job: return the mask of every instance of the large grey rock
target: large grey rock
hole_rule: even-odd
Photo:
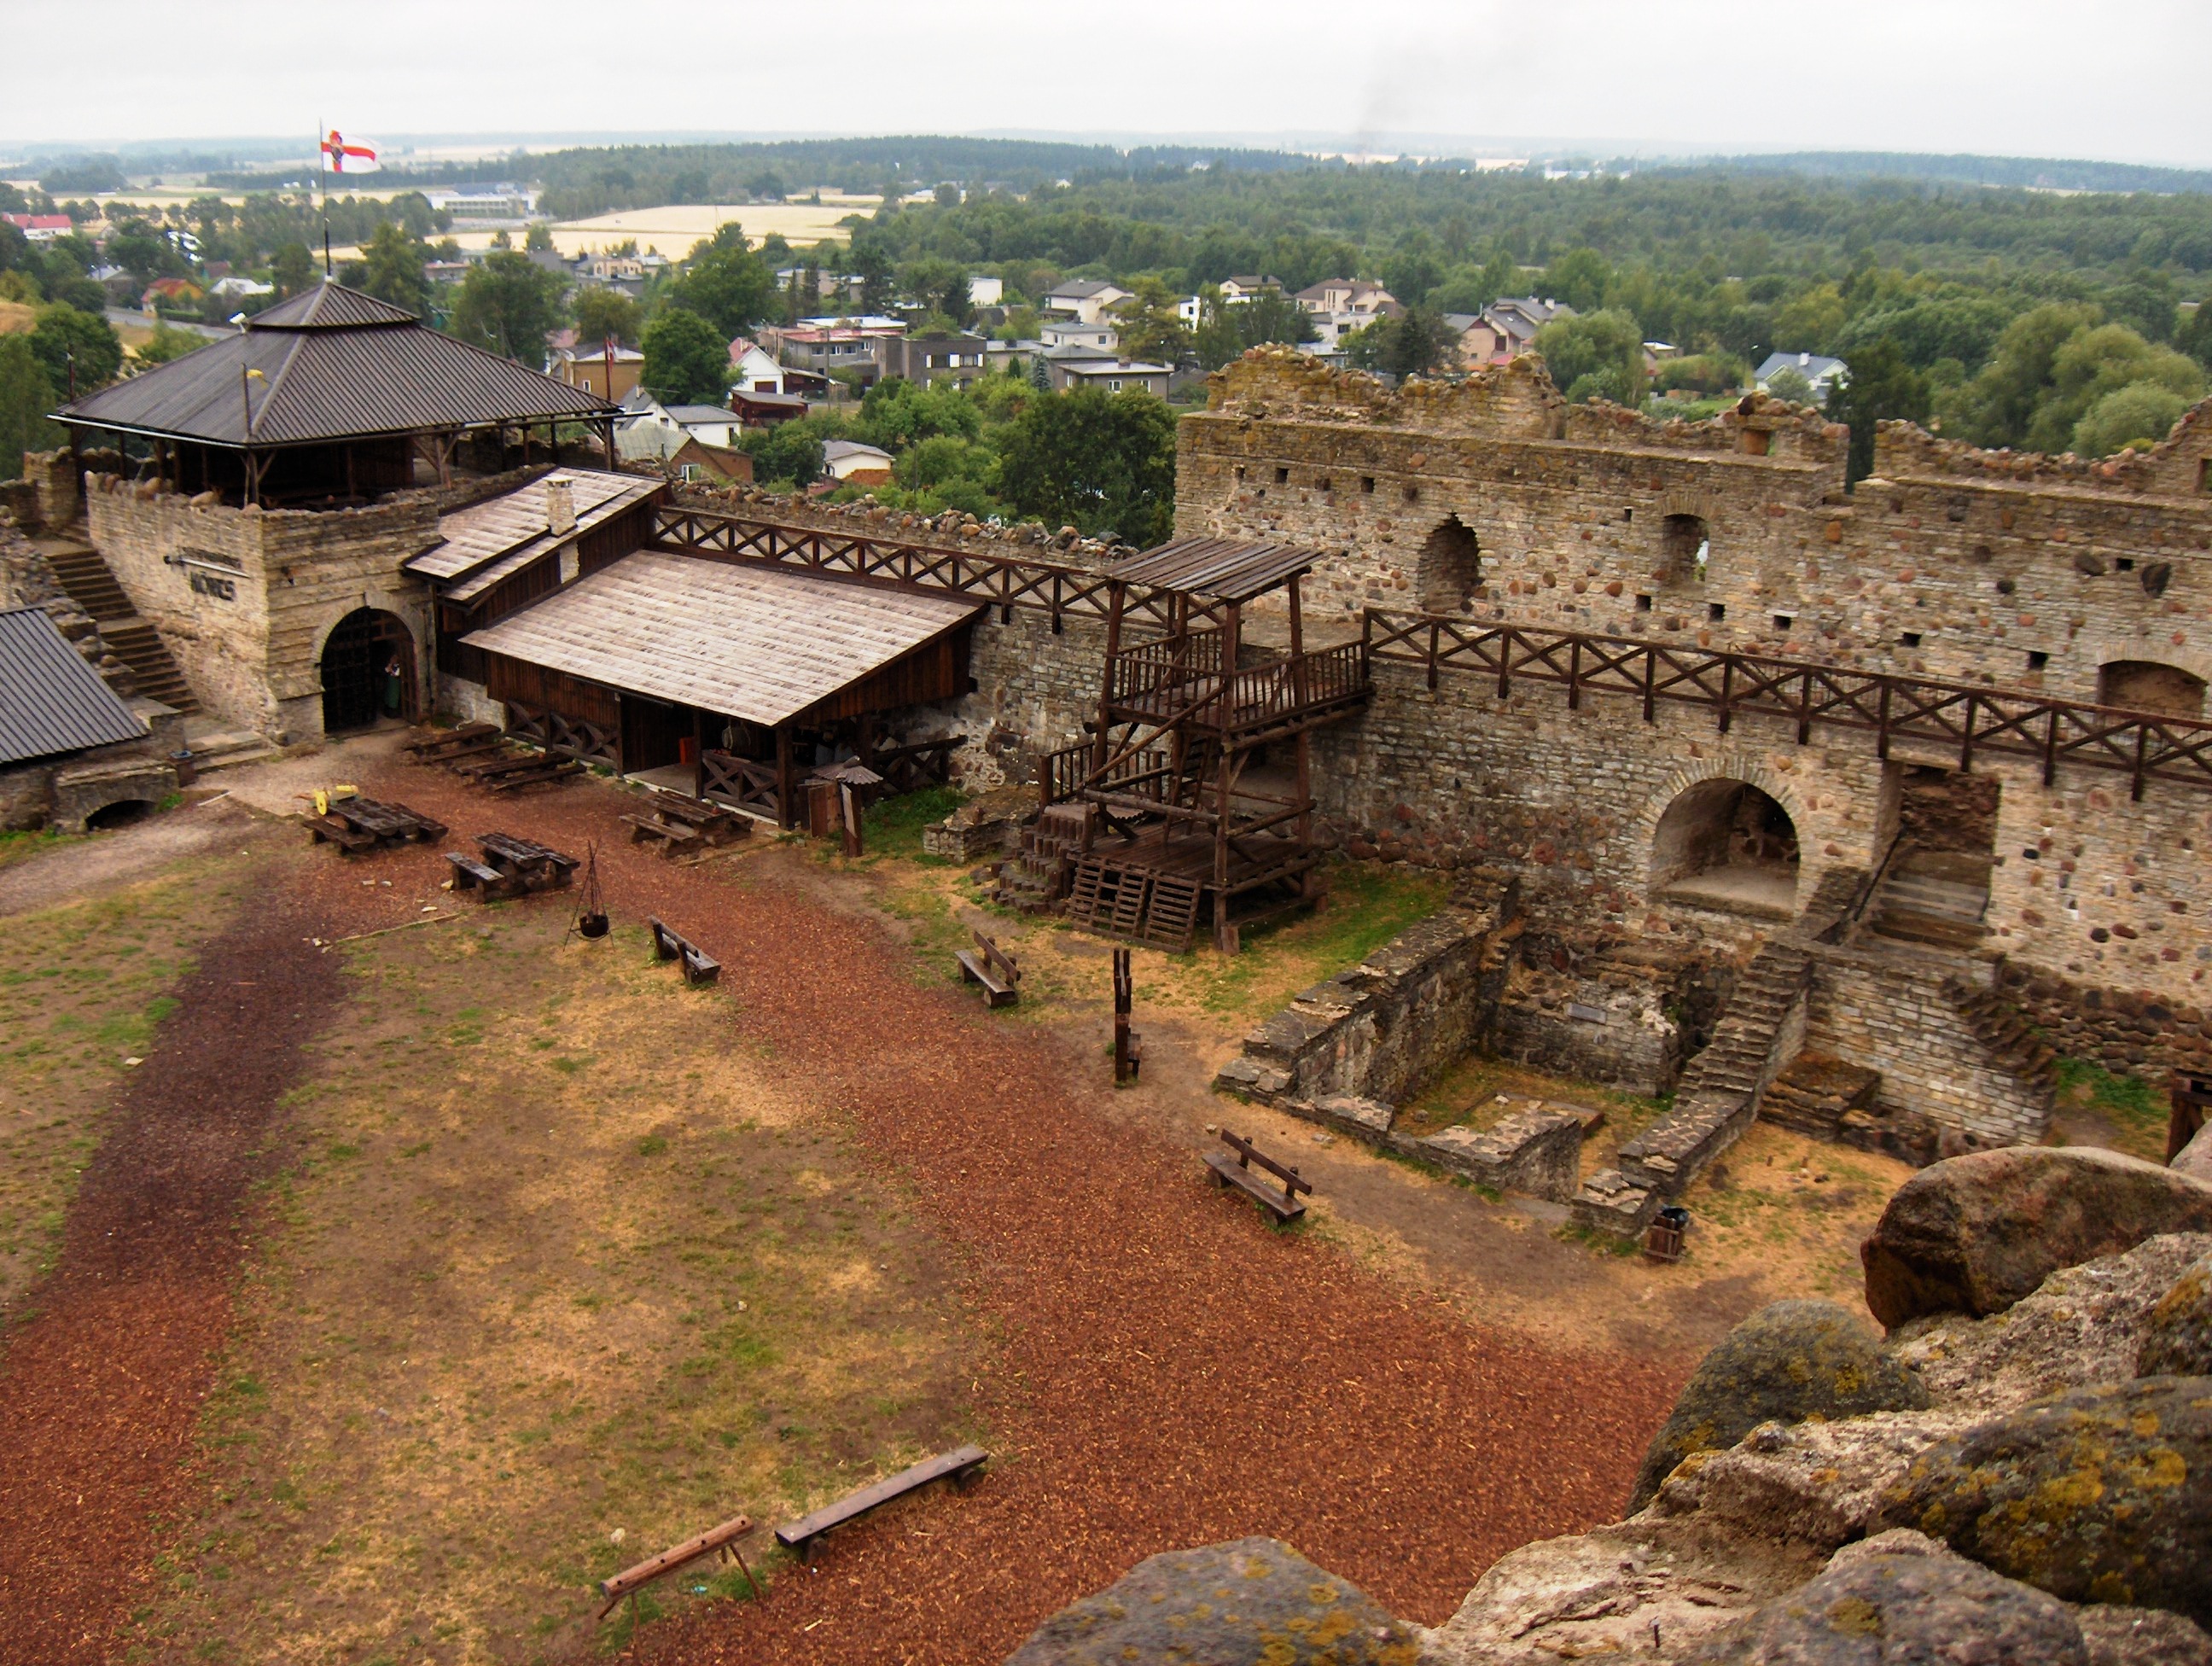
[[[1832,1302],[1794,1300],[1774,1303],[1741,1322],[1702,1359],[1648,1451],[1627,1507],[1632,1514],[1649,1502],[1670,1472],[1692,1452],[1731,1448],[1753,1428],[1765,1422],[1798,1423],[1810,1418],[1834,1420],[1926,1407],[1928,1395],[1911,1375],[1884,1355],[1875,1338],[1846,1310]]]
[[[2002,1310],[2033,1292],[2053,1271],[2128,1250],[2147,1238],[2166,1233],[2212,1231],[2212,1184],[2118,1152],[2086,1148],[2011,1147],[1946,1159],[1911,1177],[1893,1195],[1863,1250],[1868,1307],[1884,1325],[1893,1329],[1920,1315],[1953,1310],[1978,1316]]]
[[[2212,1377],[2157,1377],[2064,1395],[1987,1421],[1926,1453],[1893,1495],[1887,1519],[1936,1536],[1992,1569],[2070,1601],[2111,1602],[2172,1609],[2203,1623],[2212,1610]]]
[[[1908,1322],[1892,1335],[1885,1351],[1918,1377],[1937,1405],[1986,1417],[2057,1393],[2123,1379],[2142,1347],[2153,1310],[2194,1261],[2212,1252],[2212,1234],[2173,1234],[2151,1238],[2125,1253],[2055,1272],[2036,1292],[2002,1312],[1976,1320],[1961,1314],[1930,1315]]]
[[[1978,1419],[1954,1411],[1870,1414],[1834,1422],[1759,1425],[1728,1451],[1693,1454],[1664,1482],[1654,1507],[1655,1513],[1692,1517],[1738,1540],[1799,1542],[1825,1553],[1881,1529],[1894,1493],[1928,1452],[1974,1428]]]
[[[1073,1603],[1046,1620],[1007,1661],[1006,1666],[1413,1666],[1419,1655],[1419,1634],[1346,1582],[1325,1572],[1278,1540],[1253,1538],[1149,1557],[1108,1589]]]
[[[2190,1620],[2169,1611],[2101,1604],[2077,1606],[2074,1614],[2087,1645],[2089,1666],[2212,1666],[2212,1638]]]
[[[1552,1666],[1582,1660],[1666,1666],[1700,1638],[1776,1596],[1800,1587],[1821,1570],[1826,1551],[1781,1541],[1738,1537],[1698,1517],[1674,1521],[1650,1511],[1634,1519],[1577,1535],[1531,1543],[1499,1559],[1482,1577],[1449,1620],[1429,1635],[1423,1666]]]
[[[2148,1314],[2137,1356],[2137,1375],[2212,1376],[2212,1254],[2208,1254],[2184,1270]]]
[[[1794,1593],[1775,1599],[1682,1657],[1683,1666],[2091,1666],[2081,1627],[2066,1606],[2040,1591],[1940,1551],[1917,1535],[1892,1534],[1838,1555],[1825,1573]]]
[[[2200,1128],[2189,1143],[2173,1157],[2169,1165],[2172,1169],[2195,1178],[2212,1183],[2212,1122]]]

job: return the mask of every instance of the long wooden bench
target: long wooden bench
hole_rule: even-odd
[[[943,1479],[950,1479],[962,1489],[974,1473],[988,1461],[989,1453],[972,1444],[928,1459],[898,1474],[860,1490],[835,1503],[776,1529],[777,1542],[798,1552],[802,1561],[811,1560],[813,1543],[828,1532],[848,1523],[880,1505]]]
[[[374,835],[356,831],[344,822],[331,815],[307,817],[305,824],[310,831],[312,842],[319,843],[326,842],[337,844],[343,854],[349,855],[376,848],[380,842]]]
[[[712,1554],[736,1562],[757,1598],[763,1592],[737,1547],[737,1541],[752,1531],[754,1524],[749,1517],[740,1515],[600,1582],[598,1590],[605,1601],[598,1616],[603,1620],[626,1596],[632,1599],[634,1616],[635,1593],[652,1582]]]
[[[470,721],[448,730],[418,733],[402,744],[402,748],[419,762],[441,762],[488,740],[495,740],[501,735],[497,726],[483,721]]]
[[[563,780],[581,774],[585,766],[571,758],[556,761],[547,761],[532,769],[501,775],[485,783],[489,790],[496,793],[512,792],[526,787]]]
[[[713,983],[719,978],[720,963],[655,917],[649,920],[658,960],[679,960],[686,982],[694,984]]]
[[[1224,1129],[1220,1137],[1236,1155],[1234,1160],[1225,1152],[1207,1152],[1204,1159],[1221,1187],[1235,1186],[1269,1211],[1279,1223],[1286,1224],[1303,1216],[1306,1207],[1297,1201],[1298,1193],[1312,1194],[1314,1188],[1297,1170],[1263,1153],[1248,1140]],[[1270,1184],[1252,1171],[1255,1165],[1279,1182],[1279,1188]]]
[[[479,902],[499,900],[516,895],[523,888],[518,880],[462,853],[447,852],[444,858],[453,869],[453,887],[456,894],[474,891]]]
[[[981,985],[988,1007],[994,1008],[1016,1005],[1019,997],[1018,986],[1021,975],[1015,958],[1000,949],[994,940],[978,930],[972,933],[975,950],[961,949],[954,953],[964,981]]]
[[[683,823],[665,821],[657,815],[643,816],[625,812],[620,819],[632,828],[631,842],[641,844],[653,841],[659,854],[665,856],[672,856],[702,843],[702,835],[698,830]]]

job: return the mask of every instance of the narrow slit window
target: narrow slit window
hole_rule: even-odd
[[[2030,650],[2026,654],[2027,670],[2032,672],[2043,671],[2047,667],[2050,657],[2048,652],[2038,650]]]
[[[1787,614],[1778,613],[1772,616],[1772,623],[1775,629],[1779,633],[1787,634],[1794,628],[1794,616]]]
[[[1899,640],[1900,645],[1908,648],[1918,648],[1922,643],[1922,634],[1915,631],[1908,631],[1901,634]]]

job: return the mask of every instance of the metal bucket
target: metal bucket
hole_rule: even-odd
[[[609,918],[604,912],[580,915],[577,923],[577,929],[580,936],[589,939],[595,939],[605,937],[610,928]]]

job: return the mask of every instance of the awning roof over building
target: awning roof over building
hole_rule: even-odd
[[[243,331],[62,408],[60,422],[233,447],[281,446],[485,427],[503,422],[597,419],[618,414],[617,408],[578,388],[421,325],[412,315],[360,292],[327,283],[248,319]]]
[[[560,470],[545,478],[440,516],[441,543],[404,563],[406,571],[447,584],[443,593],[453,600],[465,600],[542,556],[631,508],[662,488],[659,479],[591,470]],[[546,479],[568,479],[577,530],[556,535],[549,531]]]
[[[773,727],[964,623],[981,604],[852,584],[751,563],[730,564],[642,550],[463,639],[469,645],[598,684]]]
[[[1109,579],[1185,594],[1206,600],[1240,602],[1253,599],[1305,572],[1323,558],[1323,550],[1281,544],[1194,538],[1174,540],[1126,559],[1106,570]]]
[[[61,754],[146,736],[148,730],[40,609],[33,607],[0,611],[0,765]]]

